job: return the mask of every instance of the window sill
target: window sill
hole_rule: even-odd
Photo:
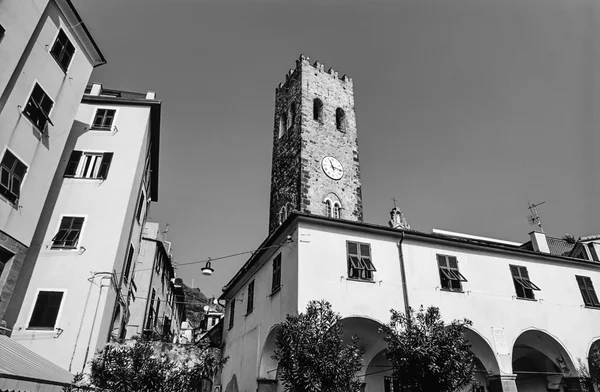
[[[81,177],[65,175],[63,177],[65,178],[81,180],[86,180],[99,181],[103,181],[106,179],[104,178],[99,178],[85,177]]]
[[[454,290],[445,288],[441,288],[440,291],[456,293],[464,294],[464,292],[461,288],[461,290]]]
[[[38,127],[35,123],[33,119],[23,111],[21,113],[30,123],[41,135],[44,135],[45,134],[45,130],[47,126],[48,122],[46,121],[43,128]]]
[[[270,297],[274,296],[276,294],[281,290],[281,286],[276,287],[278,288],[273,289],[269,296]]]
[[[77,251],[78,249],[78,247],[77,246],[73,247],[69,247],[51,246],[51,250],[66,251]]]
[[[56,329],[53,327],[27,327],[26,330],[37,331],[43,331],[52,332]]]
[[[584,308],[588,309],[599,310],[600,310],[600,306],[584,305]]]
[[[347,281],[351,281],[367,283],[376,283],[375,280],[371,279],[362,279],[347,277],[346,279]]]
[[[112,131],[112,126],[108,127],[90,126],[89,130],[91,131],[95,131],[108,132]]]
[[[528,301],[533,302],[537,302],[538,300],[534,298],[519,297],[517,296],[518,297],[514,297],[518,300]]]
[[[2,194],[0,194],[0,200],[2,200],[8,204],[15,209],[18,209],[18,203],[19,199],[16,199],[14,202]]]

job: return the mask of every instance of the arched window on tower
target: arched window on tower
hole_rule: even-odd
[[[325,208],[326,216],[328,217],[332,217],[332,204],[330,200],[328,199],[326,200],[325,201]]]
[[[287,124],[287,117],[286,113],[282,113],[279,119],[279,138],[281,138],[285,133]]]
[[[341,206],[338,202],[334,202],[333,207],[333,218],[340,219],[341,215]]]
[[[341,132],[346,132],[346,116],[344,110],[341,108],[337,108],[336,111],[336,129]]]
[[[294,125],[296,116],[296,106],[295,102],[292,102],[289,108],[287,119],[288,121],[287,127],[288,129],[292,127]]]
[[[284,205],[280,210],[279,213],[279,223],[280,225],[283,224],[283,223],[287,217],[287,213],[286,208]]]
[[[319,98],[315,98],[313,101],[313,119],[320,122],[323,122],[323,103]]]

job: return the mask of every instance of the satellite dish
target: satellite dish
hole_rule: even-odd
[[[209,312],[207,311],[211,308],[207,305],[205,306],[203,307],[205,308],[203,308],[205,312]]]

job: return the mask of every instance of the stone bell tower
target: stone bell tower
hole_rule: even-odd
[[[317,62],[311,64],[308,57],[301,55],[296,62],[296,68],[288,71],[285,82],[280,83],[276,90],[271,178],[269,233],[274,230],[294,211],[362,222],[363,214],[357,134],[352,79],[345,75],[340,78],[333,68],[325,69],[324,65]]]

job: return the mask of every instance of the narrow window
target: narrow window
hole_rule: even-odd
[[[31,318],[29,322],[28,328],[33,329],[54,329],[59,311],[61,302],[63,297],[63,292],[57,291],[40,291],[38,294]]]
[[[155,314],[154,309],[154,303],[156,295],[156,291],[153,287],[152,291],[150,303],[150,307],[149,309],[148,316],[146,324],[146,330],[151,330],[153,325],[154,325]]]
[[[590,254],[590,255],[593,261],[600,261],[600,260],[597,253],[593,243],[589,243],[587,244]]]
[[[453,256],[441,255],[438,254],[437,257],[439,272],[440,280],[442,289],[446,290],[462,292],[462,282],[467,282],[466,278],[460,273],[458,267],[457,258]]]
[[[113,156],[113,152],[97,153],[92,153],[80,151],[72,151],[69,161],[65,170],[64,177],[68,177],[94,179],[106,179],[109,171]]]
[[[370,281],[373,279],[373,274],[376,270],[372,262],[370,244],[360,243],[347,241],[347,246],[348,278]]]
[[[336,108],[336,129],[341,132],[346,132],[346,118],[344,110],[340,108]]]
[[[156,327],[159,317],[160,306],[161,302],[160,298],[157,298],[156,310],[155,315],[154,323],[154,327]]]
[[[274,259],[273,262],[272,288],[272,292],[274,292],[278,290],[281,286],[281,259],[282,257],[280,252]]]
[[[287,125],[287,115],[284,113],[282,113],[279,120],[279,138],[280,138],[285,134]]]
[[[21,184],[22,184],[25,174],[27,170],[27,166],[16,157],[13,153],[8,150],[6,150],[0,164],[0,194],[14,204],[20,197]]]
[[[127,283],[129,278],[130,271],[131,269],[134,252],[134,247],[130,244],[127,256],[123,278],[124,282]]]
[[[230,300],[230,304],[229,323],[229,329],[231,329],[232,328],[234,324],[235,310],[235,305],[236,301],[234,297]]]
[[[0,247],[0,277],[2,274],[2,272],[5,266],[10,260],[14,255],[15,254],[11,252],[5,248],[1,246]]]
[[[249,314],[252,313],[254,306],[254,285],[255,281],[253,280],[248,286],[248,290],[247,295],[248,293],[247,307],[246,311],[248,315]]]
[[[92,129],[103,130],[111,130],[112,124],[115,116],[116,110],[108,109],[97,109],[92,126]]]
[[[520,266],[510,265],[510,270],[512,275],[515,288],[517,296],[517,298],[535,299],[534,291],[540,291],[539,287],[532,282],[529,278],[528,272],[526,267]]]
[[[313,119],[316,121],[323,122],[323,103],[319,98],[315,98],[313,101]]]
[[[339,219],[341,215],[341,206],[338,202],[334,202],[333,205],[333,218]]]
[[[40,85],[36,83],[29,99],[22,113],[41,131],[44,131],[47,123],[53,124],[49,116],[54,103],[45,92]]]
[[[136,213],[136,218],[139,224],[142,224],[143,213],[142,215],[144,205],[145,203],[145,198],[143,192],[141,192],[140,195],[140,199],[139,199],[137,208]]]
[[[591,307],[600,307],[600,303],[599,301],[591,280],[589,277],[579,276],[575,276],[580,289],[585,305]]]
[[[295,102],[292,102],[289,108],[289,110],[287,118],[288,122],[287,127],[289,130],[295,124],[296,114],[296,106]]]
[[[61,221],[58,233],[54,236],[52,240],[52,244],[51,248],[55,249],[62,248],[68,249],[72,249],[76,248],[80,235],[84,221],[84,217],[63,217]]]
[[[327,217],[332,217],[332,204],[330,200],[326,200],[325,202],[326,214]]]
[[[68,38],[65,32],[61,29],[51,49],[51,53],[63,71],[66,72],[72,59],[73,55],[75,51],[75,48]]]

